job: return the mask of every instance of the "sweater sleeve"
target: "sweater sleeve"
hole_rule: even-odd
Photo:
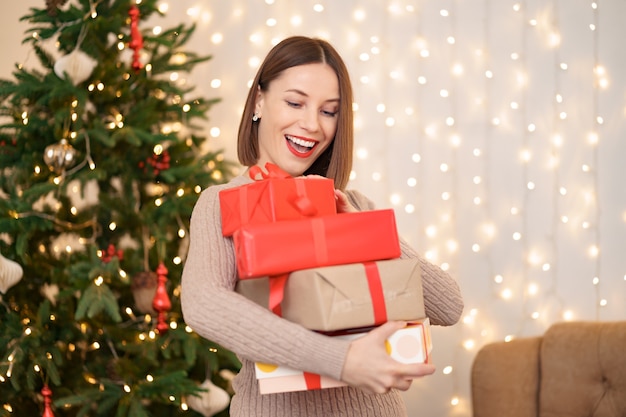
[[[339,379],[350,342],[318,334],[279,317],[262,307],[234,292],[237,276],[234,248],[232,238],[222,236],[218,192],[227,187],[221,185],[207,188],[199,198],[191,216],[190,245],[183,272],[181,302],[185,322],[198,334],[236,353],[239,357],[254,361],[282,365]],[[238,177],[240,182],[233,180],[227,186],[242,185],[245,181]]]
[[[463,310],[464,305],[459,286],[455,279],[436,265],[429,262],[424,258],[404,240],[400,237],[401,255],[402,258],[417,258],[421,269],[423,291],[426,315],[430,318],[432,324],[445,326],[455,324],[459,320]],[[375,209],[375,204],[361,193],[355,190],[347,190],[346,193],[351,203],[359,210],[371,210]]]

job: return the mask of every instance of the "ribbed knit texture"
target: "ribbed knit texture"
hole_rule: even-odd
[[[233,239],[222,237],[218,192],[223,189],[243,185],[253,180],[239,175],[227,184],[207,188],[201,195],[191,216],[190,245],[183,273],[181,302],[185,321],[198,334],[236,353],[242,362],[242,369],[235,379],[233,385],[236,393],[231,403],[231,417],[294,417],[353,416],[392,417],[407,416],[400,394],[394,391],[384,395],[369,395],[358,389],[349,387],[290,393],[260,395],[254,373],[253,361],[278,364],[339,379],[350,343],[318,334],[281,318],[234,292],[237,276]],[[426,313],[434,325],[453,325],[462,314],[463,304],[457,282],[438,267],[427,262],[401,240],[402,257],[418,257],[421,264]],[[348,197],[358,210],[369,210],[375,208],[372,202],[356,191],[347,191]]]

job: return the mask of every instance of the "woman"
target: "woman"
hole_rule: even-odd
[[[406,410],[398,390],[408,390],[413,379],[434,373],[434,366],[424,364],[402,364],[391,359],[384,349],[384,340],[406,323],[390,322],[351,342],[335,339],[315,333],[279,317],[234,292],[237,276],[233,240],[222,236],[218,194],[220,190],[252,182],[246,172],[224,185],[210,187],[200,196],[191,218],[191,241],[182,279],[182,304],[185,321],[199,334],[236,353],[242,361],[242,369],[232,382],[235,392],[230,409],[231,415],[237,417],[272,416],[370,416],[375,417],[406,416]],[[238,153],[241,164],[248,167],[273,163],[294,177],[313,174],[333,178],[336,189],[337,212],[374,209],[373,202],[354,190],[345,191],[351,169],[353,141],[352,89],[345,65],[335,49],[325,41],[303,37],[291,37],[282,41],[271,50],[258,71],[247,98],[238,134]],[[460,318],[463,305],[457,284],[449,275],[423,259],[405,243],[401,241],[402,257],[418,257],[422,269],[426,311],[433,325],[452,325]],[[277,364],[334,378],[347,383],[347,387],[308,391],[259,395],[253,361]]]

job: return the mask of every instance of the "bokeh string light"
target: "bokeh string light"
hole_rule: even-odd
[[[415,22],[412,28],[415,32],[415,38],[411,40],[410,53],[415,56],[414,73],[417,82],[410,83],[412,95],[409,100],[410,105],[407,109],[406,113],[410,120],[409,126],[412,130],[409,136],[409,154],[406,158],[410,158],[409,167],[410,167],[405,189],[410,197],[404,211],[411,218],[414,230],[424,230],[425,225],[424,216],[424,202],[422,198],[424,194],[424,165],[421,160],[423,152],[425,138],[423,120],[422,87],[426,79],[422,72],[422,59],[424,59],[424,52],[427,48],[423,41],[423,37],[421,32],[423,11],[422,6],[422,0],[415,0]],[[414,247],[424,247],[424,233],[416,233],[412,235]],[[409,67],[405,71],[410,72]]]
[[[458,11],[456,5],[456,1],[452,0],[447,8],[440,11],[440,15],[446,22],[447,31],[446,42],[448,46],[450,67],[449,80],[449,88],[441,95],[448,97],[448,115],[445,121],[447,129],[447,140],[451,150],[450,164],[443,163],[439,166],[442,173],[450,177],[449,219],[450,225],[450,233],[447,238],[446,245],[446,256],[447,260],[442,266],[449,271],[452,276],[457,277],[459,273],[458,257],[457,259],[459,233],[457,221],[457,215],[470,205],[462,203],[459,185],[460,177],[460,160],[459,149],[462,145],[462,140],[457,125],[459,118],[458,110],[461,105],[460,98],[460,90],[463,79],[463,67],[459,60],[457,45],[458,27],[457,29]],[[443,368],[453,373],[450,403],[451,407],[457,407],[460,403],[460,386],[461,382],[457,371],[461,345],[460,340],[457,340],[457,348],[454,352],[451,364]],[[460,334],[465,330],[462,326],[458,326],[456,331]]]
[[[530,137],[535,127],[529,120],[529,103],[527,83],[528,79],[529,40],[530,32],[529,28],[536,26],[536,20],[529,17],[527,1],[523,0],[519,12],[522,16],[521,25],[521,56],[517,79],[518,85],[522,90],[520,123],[519,130],[521,137],[520,157],[522,168],[522,196],[521,207],[512,207],[512,214],[521,216],[521,228],[519,233],[522,252],[522,280],[518,290],[522,295],[522,303],[521,320],[516,331],[517,334],[523,334],[530,314],[527,302],[527,294],[524,289],[528,286],[530,270],[529,264],[530,258],[529,225],[528,210],[529,202],[534,185],[530,180],[529,165],[534,156],[530,149]],[[504,292],[503,296],[508,298],[508,293]]]
[[[561,167],[561,150],[567,140],[563,132],[567,117],[567,104],[562,91],[561,74],[568,66],[561,60],[561,34],[559,22],[559,9],[557,1],[553,1],[551,7],[551,26],[549,30],[549,43],[553,50],[553,71],[554,77],[553,81],[552,132],[550,138],[550,151],[548,159],[548,170],[553,171],[552,192],[553,209],[551,215],[551,229],[549,235],[549,261],[543,262],[542,271],[549,275],[549,281],[545,287],[545,296],[546,294],[543,322],[549,322],[562,319],[563,314],[563,301],[558,292],[558,274],[560,262],[557,241],[560,231],[560,215],[562,208],[562,196],[566,191],[566,187],[562,186]],[[535,286],[530,286],[527,291],[535,293],[541,290]],[[550,316],[547,310],[552,303],[554,310]]]
[[[595,319],[599,321],[602,317],[601,310],[607,306],[607,300],[602,297],[601,286],[601,260],[602,252],[600,246],[600,216],[601,210],[598,203],[599,183],[598,173],[599,167],[599,150],[600,128],[603,123],[603,119],[599,112],[598,95],[599,89],[607,87],[608,83],[605,72],[605,68],[600,64],[599,55],[599,0],[591,2],[592,16],[592,22],[589,27],[592,32],[593,44],[593,62],[594,84],[592,99],[592,113],[595,118],[592,125],[594,130],[589,134],[588,141],[590,148],[591,146],[592,164],[590,172],[592,176],[593,191],[592,194],[593,198],[594,222],[594,241],[589,254],[594,260],[594,276],[592,281],[595,287],[596,305],[596,310]]]

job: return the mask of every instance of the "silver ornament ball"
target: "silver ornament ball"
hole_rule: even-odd
[[[44,153],[44,161],[51,170],[57,173],[61,173],[67,168],[72,166],[75,162],[76,150],[68,143],[66,139],[61,139],[60,143],[53,144],[46,147]]]

